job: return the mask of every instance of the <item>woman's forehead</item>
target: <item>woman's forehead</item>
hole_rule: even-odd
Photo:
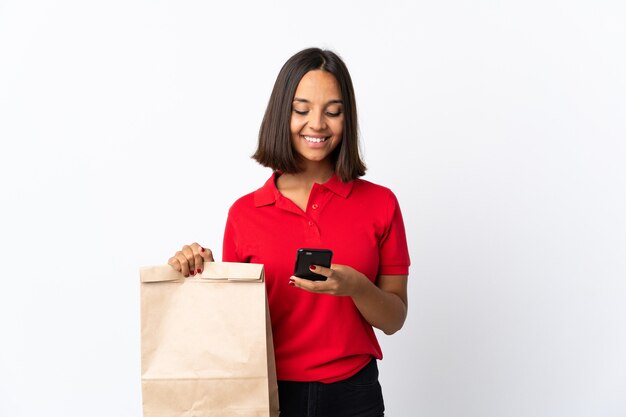
[[[313,70],[306,73],[302,78],[299,83],[295,93],[294,100],[299,101],[311,101],[324,100],[325,102],[330,101],[341,101],[341,93],[338,81],[332,73],[322,70]]]

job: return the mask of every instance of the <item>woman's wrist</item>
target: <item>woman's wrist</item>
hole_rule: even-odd
[[[374,285],[364,274],[360,272],[355,270],[356,273],[354,277],[353,290],[351,294],[350,294],[352,298],[356,300],[358,298],[362,297]]]

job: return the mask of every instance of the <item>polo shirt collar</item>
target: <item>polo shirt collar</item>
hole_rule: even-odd
[[[263,186],[254,192],[254,198],[255,206],[259,207],[272,204],[277,200],[277,195],[278,191],[275,185],[276,172],[274,172],[271,177],[267,180]]]
[[[254,198],[255,206],[259,207],[272,204],[276,202],[280,196],[280,193],[277,188],[275,182],[276,178],[281,174],[274,172],[261,188],[254,192]],[[336,194],[344,198],[347,198],[353,186],[353,180],[346,183],[341,181],[336,174],[334,174],[325,184],[318,184],[318,186],[324,187]]]
[[[347,198],[351,191],[353,186],[353,181],[346,182],[342,182],[340,178],[336,174],[332,174],[334,175],[325,183],[319,185],[328,189],[338,195],[344,198]]]

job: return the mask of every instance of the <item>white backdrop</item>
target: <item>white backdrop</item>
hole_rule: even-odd
[[[334,49],[345,59],[354,79],[361,120],[362,146],[369,169],[366,179],[386,185],[396,192],[404,213],[412,259],[409,316],[403,330],[392,336],[380,336],[386,358],[379,364],[389,417],[616,417],[626,415],[626,30],[626,4],[622,1],[399,1],[233,2],[114,0],[108,2],[0,0],[0,252],[2,259],[0,297],[0,417],[43,416],[140,416],[138,267],[162,263],[183,244],[197,240],[221,254],[222,231],[228,206],[238,197],[260,186],[271,173],[249,159],[272,84],[285,59],[309,45]]]

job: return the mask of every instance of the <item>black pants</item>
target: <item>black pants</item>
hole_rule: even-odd
[[[280,409],[280,417],[384,417],[384,406],[381,387],[378,381],[378,370],[376,360],[372,359],[370,363],[355,375],[347,379],[333,383],[278,381]]]

